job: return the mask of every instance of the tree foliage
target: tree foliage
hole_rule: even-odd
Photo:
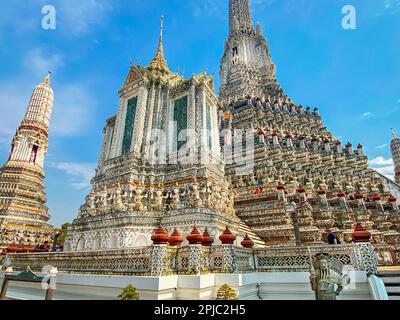
[[[59,236],[57,237],[55,242],[54,245],[57,245],[61,247],[64,247],[65,239],[67,236],[67,230],[70,225],[71,227],[71,224],[70,223],[66,223],[61,226],[61,230],[59,232]]]
[[[224,285],[220,287],[218,291],[216,300],[238,300],[237,294],[235,290],[228,285],[226,284],[224,284]]]
[[[140,300],[140,294],[138,293],[136,288],[131,285],[128,286],[122,290],[121,294],[117,297],[121,300]]]

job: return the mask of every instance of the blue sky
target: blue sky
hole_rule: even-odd
[[[118,99],[117,94],[128,71],[130,58],[146,66],[153,57],[157,45],[160,15],[165,15],[164,51],[170,67],[188,76],[206,70],[210,74],[215,72],[217,88],[219,64],[228,30],[228,0],[52,0],[40,1],[0,0],[1,9],[0,14],[0,163],[6,161],[12,136],[22,118],[34,86],[41,81],[48,69],[53,71],[53,88],[56,96],[50,132],[50,143],[46,166],[48,204],[52,217],[51,223],[57,226],[72,221],[90,188],[89,181],[93,174],[100,148],[102,129],[106,119],[117,112]],[[255,22],[259,21],[270,44],[273,60],[277,67],[277,77],[285,91],[296,103],[319,107],[325,123],[333,134],[344,142],[363,143],[372,165],[385,174],[392,175],[393,167],[389,150],[390,128],[400,129],[400,0],[251,0]],[[42,30],[42,7],[47,4],[54,5],[57,11],[57,30]],[[357,30],[342,29],[342,7],[347,4],[354,5],[357,15]]]

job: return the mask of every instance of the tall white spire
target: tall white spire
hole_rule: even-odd
[[[394,167],[395,175],[395,179],[397,183],[400,183],[400,140],[397,135],[395,130],[391,128],[392,132],[392,138],[393,138],[390,145],[391,149],[392,158],[393,158]]]
[[[0,215],[0,229],[6,233],[13,234],[11,238],[5,239],[0,236],[0,249],[12,245],[29,245],[33,246],[42,244],[46,241],[50,242],[53,229],[47,222],[51,218],[45,205],[47,200],[44,191],[44,162],[48,147],[48,131],[53,104],[54,95],[50,85],[51,77],[49,72],[42,82],[34,90],[25,115],[13,138],[8,161],[0,169],[0,200],[3,205]]]
[[[23,120],[23,123],[29,123],[30,125],[34,124],[46,130],[49,128],[50,119],[54,100],[54,94],[50,84],[51,82],[51,72],[49,72],[41,84],[36,87],[33,93],[28,106],[26,114]]]
[[[220,76],[221,78],[219,95],[220,99],[223,103],[227,103],[235,97],[239,97],[248,95],[261,97],[267,95],[274,97],[287,97],[276,80],[275,71],[275,66],[272,61],[268,43],[262,33],[261,25],[257,23],[257,28],[255,31],[249,0],[229,0],[229,15],[230,31],[229,36],[225,44],[224,54],[221,60]]]
[[[10,154],[9,159],[11,161],[25,162],[43,168],[48,146],[48,132],[53,105],[54,99],[54,94],[50,84],[51,80],[50,71],[42,82],[34,90],[27,108],[26,113],[14,137]]]

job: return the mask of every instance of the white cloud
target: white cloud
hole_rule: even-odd
[[[27,52],[24,61],[24,65],[27,69],[33,71],[37,77],[38,76],[44,77],[48,73],[46,72],[50,71],[54,72],[59,68],[63,66],[63,57],[58,54],[50,54],[46,55],[41,48],[34,48]]]
[[[389,146],[388,145],[387,143],[384,144],[376,146],[377,149],[383,149]]]
[[[369,118],[373,116],[373,113],[371,112],[364,112],[366,113],[362,113],[361,116],[363,118]]]
[[[393,165],[393,160],[392,158],[388,159],[383,158],[385,157],[379,156],[369,161],[369,164],[373,166],[388,166]]]
[[[74,188],[78,190],[82,190],[90,187],[90,181],[94,176],[96,165],[95,163],[80,163],[60,162],[56,163],[51,161],[49,164],[50,167],[60,170],[64,172],[68,175],[70,184]]]
[[[379,156],[369,161],[369,165],[375,170],[381,174],[392,180],[394,180],[394,167],[393,158],[387,159],[386,160],[383,156]]]

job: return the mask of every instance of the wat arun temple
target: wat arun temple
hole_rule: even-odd
[[[10,255],[11,264],[15,267],[29,266],[37,270],[46,265],[56,266],[60,272],[84,274],[109,274],[160,277],[173,274],[240,273],[275,271],[291,272],[308,270],[309,256],[327,250],[345,265],[352,265],[355,270],[375,274],[378,266],[400,265],[400,185],[370,168],[362,144],[342,143],[325,126],[318,109],[295,104],[295,97],[288,97],[278,82],[268,43],[259,24],[254,25],[249,0],[229,0],[229,32],[221,62],[219,96],[215,95],[214,78],[204,72],[187,79],[169,69],[163,50],[163,18],[158,46],[154,59],[146,66],[132,64],[119,92],[119,104],[116,115],[106,120],[98,166],[91,182],[92,188],[69,228],[63,253]],[[53,101],[49,75],[35,90],[26,115],[13,140],[9,159],[0,172],[0,207],[1,249],[16,244],[35,245],[51,238],[51,227],[47,223],[49,215],[45,206],[43,161],[47,150],[48,128]],[[327,235],[334,232],[342,244],[326,249]],[[392,147],[400,158],[400,140],[395,137]]]

